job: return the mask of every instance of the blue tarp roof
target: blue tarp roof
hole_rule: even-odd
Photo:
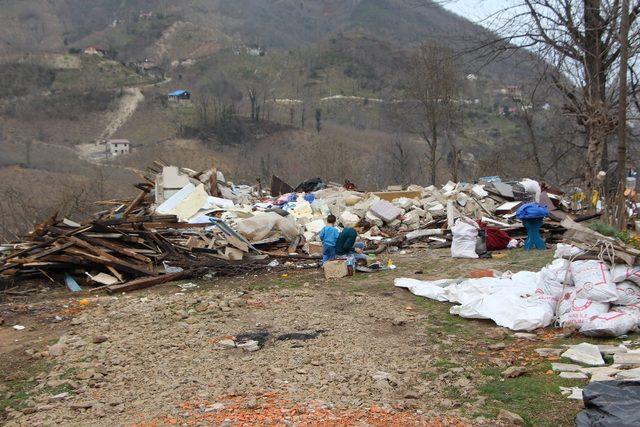
[[[177,90],[168,94],[170,95],[168,96],[179,96],[188,93],[188,91],[184,90]]]

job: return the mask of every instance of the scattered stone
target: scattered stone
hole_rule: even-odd
[[[224,410],[225,406],[223,403],[216,403],[204,409],[204,413],[220,412],[220,411]]]
[[[392,320],[393,327],[394,326],[403,326],[407,323],[407,319],[403,318],[396,318]]]
[[[207,302],[203,302],[195,306],[195,309],[196,311],[201,313],[207,311],[208,307],[209,309],[209,305]]]
[[[514,337],[519,339],[530,340],[532,341],[537,339],[537,334],[519,332],[514,334]]]
[[[523,375],[527,373],[527,369],[524,367],[518,367],[514,366],[508,368],[504,371],[502,372],[502,376],[505,378],[515,378]]]
[[[524,425],[525,423],[522,417],[517,414],[514,413],[506,410],[502,408],[499,412],[497,419],[508,423],[511,425]]]
[[[97,335],[92,338],[92,342],[95,344],[100,344],[106,342],[108,339],[108,337],[104,335]]]
[[[573,379],[577,380],[586,379],[589,377],[585,374],[580,372],[561,372],[559,376],[564,379]]]
[[[412,390],[408,390],[403,394],[403,398],[405,399],[416,400],[420,398],[420,396],[418,392]]]
[[[65,351],[65,345],[63,344],[57,343],[49,347],[48,352],[51,357],[58,357],[63,355]]]
[[[506,348],[506,344],[504,343],[497,343],[488,346],[489,350],[496,351],[502,350]]]
[[[84,321],[84,319],[80,318],[72,318],[70,322],[71,325],[81,325]]]
[[[580,371],[591,376],[590,382],[599,381],[610,381],[615,380],[615,376],[620,370],[616,368],[608,366],[603,367],[580,368]]]
[[[622,345],[617,346],[611,345],[596,345],[603,356],[609,355],[613,355],[628,352],[628,348]]]
[[[539,349],[535,349],[535,351],[539,356],[544,357],[556,357],[560,356],[563,350],[562,349],[552,348],[537,348]]]
[[[569,399],[576,400],[583,400],[583,394],[582,396],[583,389],[578,387],[560,387],[560,390],[563,395]]]
[[[552,370],[555,372],[580,372],[582,368],[580,365],[563,363],[552,363]]]
[[[40,404],[35,407],[36,412],[44,412],[56,408],[56,406],[55,405],[47,404]]]
[[[567,350],[561,356],[577,363],[593,366],[603,366],[605,363],[597,346],[589,343],[583,343],[572,346]]]
[[[69,397],[69,393],[68,392],[64,392],[53,396],[49,396],[48,401],[51,403],[59,401],[65,400]]]
[[[620,371],[615,375],[615,379],[618,380],[625,380],[623,381],[632,380],[640,380],[640,368],[634,368],[636,369],[624,370]]]
[[[192,325],[198,323],[199,320],[197,318],[193,317],[190,317],[185,320],[186,323]]]
[[[614,363],[626,368],[636,368],[640,367],[640,351],[633,351],[631,352],[614,354]]]
[[[87,409],[91,408],[97,404],[97,402],[93,401],[87,401],[83,402],[78,402],[72,403],[70,404],[70,408],[75,410],[82,409]]]
[[[234,340],[230,339],[225,339],[218,341],[218,345],[224,348],[235,348],[236,346],[236,344]]]
[[[94,375],[95,374],[95,370],[91,369],[87,369],[81,371],[76,374],[76,378],[80,380],[87,380],[91,379]]]

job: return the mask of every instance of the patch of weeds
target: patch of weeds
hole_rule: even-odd
[[[0,413],[3,413],[7,407],[11,407],[17,410],[21,410],[27,407],[26,401],[33,395],[31,392],[38,382],[35,379],[40,373],[49,371],[53,365],[52,361],[40,360],[31,365],[22,372],[19,378],[3,383],[7,388],[0,399]]]
[[[498,368],[486,368],[481,371],[484,376],[492,377],[489,381],[478,388],[479,392],[487,397],[487,401],[479,411],[481,413],[491,414],[503,408],[522,416],[527,426],[546,426],[571,425],[578,409],[578,404],[574,405],[560,394],[559,387],[580,385],[584,386],[584,382],[579,382],[561,379],[556,375],[548,375],[538,371],[520,377],[509,379],[502,378]],[[553,404],[560,401],[564,404]]]
[[[459,365],[445,359],[437,359],[433,364],[434,367],[441,368],[446,370],[452,368],[459,367]]]
[[[431,381],[435,380],[438,376],[438,373],[433,371],[425,371],[421,373],[421,377],[425,380],[427,381]]]
[[[444,393],[447,398],[455,400],[455,399],[459,399],[461,397],[460,392],[460,391],[457,387],[453,386],[447,386],[444,391]]]
[[[70,367],[72,368],[67,368],[60,376],[60,377],[62,380],[75,378],[77,372],[76,368]]]

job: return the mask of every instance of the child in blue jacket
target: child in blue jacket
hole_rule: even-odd
[[[335,247],[337,239],[339,235],[339,230],[335,227],[336,221],[336,217],[333,215],[328,215],[326,221],[327,225],[321,230],[319,236],[322,242],[323,248],[322,256],[322,260],[323,266],[327,261],[335,260]]]

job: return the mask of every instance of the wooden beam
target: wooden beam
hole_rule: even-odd
[[[169,282],[189,277],[194,274],[194,270],[185,270],[181,272],[151,277],[147,277],[133,280],[123,284],[109,286],[105,289],[110,293],[119,292],[125,292],[142,289]]]

